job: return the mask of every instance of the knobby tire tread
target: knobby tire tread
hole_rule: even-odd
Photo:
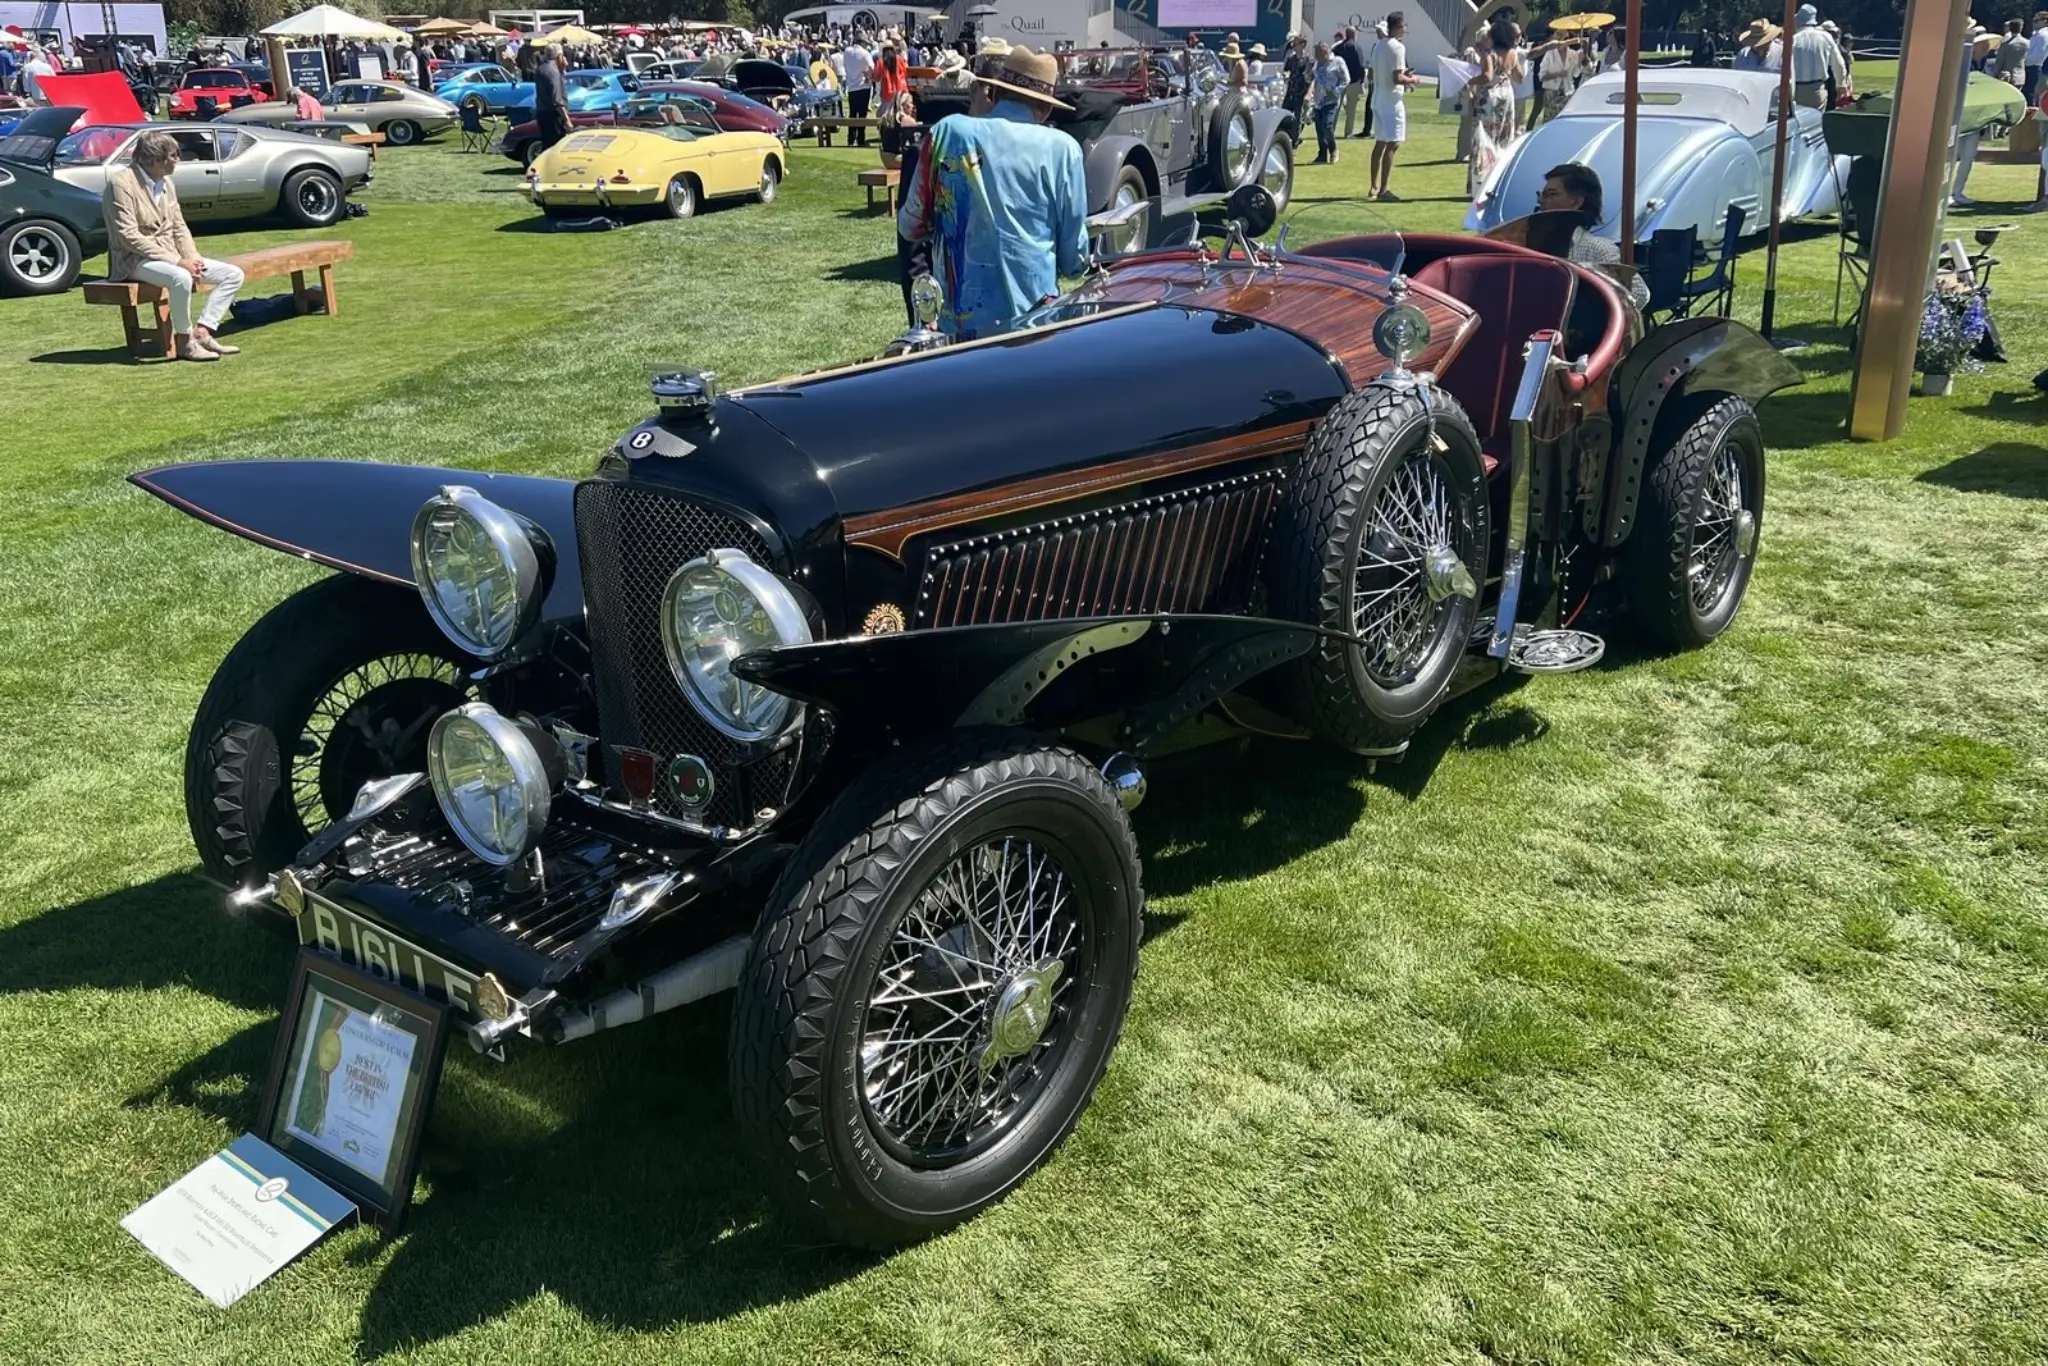
[[[831,1164],[824,1130],[825,1088],[831,1084],[829,1015],[843,992],[858,987],[841,981],[875,909],[890,893],[894,876],[953,815],[983,793],[1016,779],[1051,778],[1071,784],[1095,801],[1128,862],[1143,914],[1138,855],[1126,816],[1105,779],[1083,757],[1026,734],[970,727],[886,760],[841,793],[803,842],[775,884],[736,996],[729,1038],[729,1087],[738,1124],[764,1156],[780,1195],[849,1244],[882,1250],[907,1241],[902,1226],[881,1219],[843,1188]],[[1131,989],[1129,978],[1109,988],[1123,991],[1117,1021],[1081,1095],[1091,1095],[1114,1047]],[[1057,1146],[1080,1116],[1078,1107],[1046,1151]]]
[[[1372,513],[1366,496],[1391,450],[1391,434],[1424,414],[1418,396],[1375,384],[1344,396],[1318,424],[1289,484],[1268,565],[1273,597],[1279,615],[1349,632],[1352,628],[1353,563],[1348,553],[1360,519]],[[1357,704],[1349,647],[1323,638],[1286,676],[1288,695],[1298,717],[1323,738],[1353,751],[1390,749],[1407,740],[1440,705],[1455,667],[1455,656],[1436,698],[1411,719],[1390,726]],[[1437,389],[1432,402],[1438,423],[1461,426],[1475,453],[1479,447],[1468,417],[1453,397]],[[1372,448],[1380,452],[1378,459],[1365,458]],[[1484,582],[1484,564],[1474,574]]]
[[[1713,639],[1699,632],[1690,597],[1689,569],[1695,505],[1702,482],[1729,429],[1746,421],[1757,426],[1754,411],[1748,400],[1732,395],[1704,395],[1694,398],[1670,420],[1670,428],[1680,434],[1654,460],[1646,479],[1641,521],[1630,541],[1633,617],[1646,642],[1669,653],[1699,648]]]

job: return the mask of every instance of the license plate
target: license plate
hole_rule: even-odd
[[[297,920],[300,943],[319,947],[370,974],[445,1001],[469,1015],[476,1016],[475,995],[477,976],[411,943],[339,903],[308,893]]]

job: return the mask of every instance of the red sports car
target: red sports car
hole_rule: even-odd
[[[659,123],[662,104],[687,103],[706,109],[722,132],[762,132],[788,142],[790,120],[781,113],[746,96],[707,83],[690,81],[646,85],[616,109],[570,113],[571,127],[602,125],[652,126]],[[530,165],[543,148],[537,119],[510,126],[495,148],[522,165]]]
[[[197,68],[185,73],[169,100],[168,116],[172,118],[194,118],[200,116],[199,99],[211,99],[214,103],[214,112],[224,112],[231,108],[238,97],[250,102],[262,101],[270,97],[246,72],[232,68]]]

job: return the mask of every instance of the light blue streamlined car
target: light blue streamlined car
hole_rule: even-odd
[[[520,80],[514,70],[492,63],[470,65],[440,72],[434,93],[440,98],[456,105],[477,107],[480,112],[498,113],[517,106],[531,106],[534,102],[534,88],[532,82]]]
[[[1730,205],[1744,209],[1741,236],[1766,230],[1773,165],[1778,76],[1774,73],[1659,68],[1640,72],[1635,234],[1645,242],[1659,229],[1695,226],[1701,245],[1719,246]],[[1548,170],[1573,161],[1593,167],[1602,180],[1607,218],[1593,230],[1610,239],[1619,237],[1624,87],[1621,73],[1607,73],[1586,81],[1555,117],[1518,141],[1489,176],[1466,219],[1467,229],[1486,230],[1533,213]],[[1849,158],[1829,155],[1820,111],[1795,106],[1796,124],[1788,141],[1780,209],[1784,220],[1837,213]]]

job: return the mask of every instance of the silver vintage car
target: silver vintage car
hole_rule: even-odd
[[[90,125],[71,132],[55,149],[52,168],[55,178],[95,193],[102,192],[110,175],[128,167],[135,140],[152,129],[169,133],[180,145],[180,161],[172,177],[186,217],[191,222],[245,220],[277,214],[296,226],[320,228],[331,225],[343,217],[347,195],[367,184],[373,174],[368,149],[255,125],[180,122],[133,125]]]
[[[344,81],[332,86],[321,99],[325,118],[384,134],[389,146],[410,145],[456,125],[460,118],[455,105],[424,90],[392,81]],[[217,123],[258,124],[277,128],[297,122],[299,115],[294,102],[278,100],[242,106],[219,116]]]
[[[1775,73],[1665,68],[1640,73],[1635,232],[1641,242],[1660,229],[1695,227],[1702,246],[1719,246],[1732,206],[1744,210],[1738,236],[1763,231],[1768,225],[1779,78]],[[1606,73],[1584,82],[1558,115],[1519,140],[1489,176],[1466,219],[1468,230],[1489,230],[1533,212],[1548,170],[1568,161],[1590,166],[1602,179],[1607,217],[1591,231],[1612,239],[1619,234],[1624,90],[1622,73]],[[1829,155],[1819,111],[1798,106],[1778,203],[1784,220],[1837,213],[1848,159]]]

